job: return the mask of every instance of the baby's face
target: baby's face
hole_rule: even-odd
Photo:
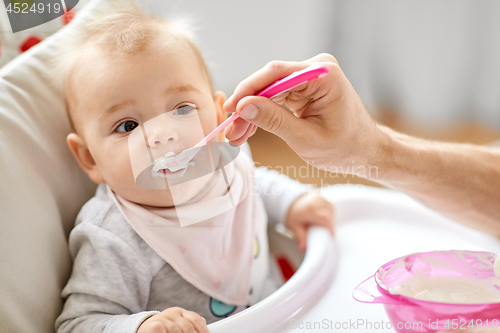
[[[103,54],[100,50],[86,49],[73,74],[70,78],[70,87],[67,91],[67,100],[72,109],[72,116],[78,135],[69,135],[68,140],[69,145],[83,169],[97,183],[106,182],[114,192],[130,201],[146,205],[161,207],[174,205],[169,189],[149,189],[137,185],[132,168],[134,160],[146,153],[153,161],[167,154],[176,154],[195,145],[225,119],[221,106],[225,99],[222,93],[213,94],[210,83],[194,51],[183,45],[157,45],[153,43],[139,53],[131,55]],[[182,191],[182,199],[176,195],[175,205],[188,200],[199,192],[201,186],[187,186]],[[142,138],[143,152],[137,151],[137,145],[129,143],[129,138]],[[76,149],[77,145],[83,145],[86,149]],[[167,184],[167,179],[159,178]],[[218,141],[221,137],[213,139]]]

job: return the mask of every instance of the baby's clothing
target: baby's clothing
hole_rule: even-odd
[[[84,205],[77,218],[75,227],[70,234],[69,247],[74,262],[72,274],[62,294],[66,300],[63,311],[56,323],[57,332],[114,332],[135,333],[139,325],[147,318],[167,308],[177,306],[197,313],[210,323],[242,310],[248,306],[255,304],[276,290],[277,284],[271,279],[267,238],[267,222],[264,215],[255,224],[255,229],[250,237],[253,243],[253,249],[250,276],[250,284],[246,305],[228,304],[210,295],[210,289],[205,293],[184,278],[165,260],[135,231],[119,203],[105,183],[97,187],[96,195]],[[307,187],[276,172],[262,167],[255,170],[257,190],[261,193],[257,198],[260,205],[264,204],[271,223],[284,222],[289,207],[298,196],[307,191]],[[258,195],[252,192],[247,195]]]
[[[194,197],[171,208],[160,208],[141,205],[131,202],[114,193],[108,188],[108,196],[113,199],[132,227],[155,252],[167,262],[186,280],[194,286],[212,297],[227,304],[240,305],[247,305],[251,270],[253,265],[263,266],[258,272],[261,276],[254,276],[253,285],[262,285],[267,276],[268,258],[266,251],[258,256],[253,256],[255,239],[265,239],[267,219],[262,201],[251,187],[253,183],[253,163],[246,154],[239,154],[235,157],[224,147],[218,148],[218,169],[195,179],[188,178],[179,184],[168,186],[173,197],[190,189],[200,189]]]

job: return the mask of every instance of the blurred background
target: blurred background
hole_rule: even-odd
[[[292,0],[254,1],[142,0],[142,4],[150,11],[163,14],[169,18],[183,18],[190,22],[211,71],[216,87],[229,96],[240,81],[272,60],[304,60],[322,52],[330,53],[337,58],[342,68],[375,119],[401,132],[430,139],[485,144],[500,138],[500,22],[500,2],[495,0],[409,0]],[[351,183],[374,184],[351,176],[314,171],[301,160],[277,137],[260,130],[249,140],[257,164],[277,169],[303,182],[324,185]],[[24,50],[21,46],[31,35],[41,40],[71,19],[67,17],[23,33],[12,34],[5,31],[5,14],[0,12],[0,23],[3,27],[0,37],[0,66]],[[80,7],[88,1],[80,1]]]
[[[195,21],[199,42],[210,65],[217,86],[230,95],[237,83],[272,60],[304,60],[322,52],[328,52],[335,56],[372,115],[380,122],[402,132],[430,139],[485,144],[500,138],[500,19],[500,1],[438,0],[401,1],[397,0],[327,0],[227,2],[217,1],[184,1],[168,1],[172,15],[190,15]],[[313,172],[312,168],[305,169],[305,164],[277,137],[260,130],[250,141],[255,160],[263,165],[273,167],[305,182],[320,185],[349,182],[371,184],[351,176]]]

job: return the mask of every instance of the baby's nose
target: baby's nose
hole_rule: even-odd
[[[154,143],[154,145],[160,145],[162,142],[159,140],[155,140]],[[174,137],[172,136],[168,138],[164,141],[174,141]]]
[[[175,131],[167,129],[160,130],[160,129],[151,134],[150,140],[153,144],[151,146],[155,147],[175,142],[179,140],[178,134]]]

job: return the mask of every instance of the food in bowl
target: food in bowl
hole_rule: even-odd
[[[441,251],[427,254],[415,254],[397,259],[387,270],[379,269],[381,284],[391,295],[400,295],[421,300],[445,303],[466,304],[500,303],[500,278],[494,274],[494,267],[493,254],[486,252],[452,251]]]
[[[393,328],[396,332],[434,332],[445,331],[461,327],[474,328],[500,328],[500,281],[498,276],[494,274],[495,253],[468,251],[433,251],[435,252],[417,253],[395,259],[381,266],[376,273],[357,286],[353,292],[353,297],[360,302],[383,304]],[[473,295],[476,290],[479,295]]]

